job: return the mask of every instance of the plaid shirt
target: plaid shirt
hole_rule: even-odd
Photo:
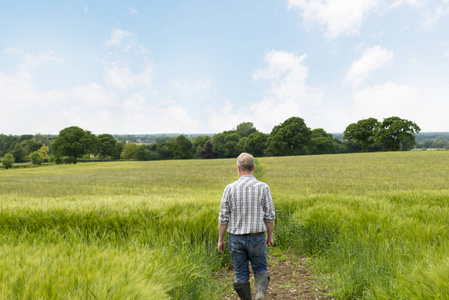
[[[238,180],[226,186],[224,190],[221,202],[219,217],[219,224],[228,224],[227,230],[230,234],[238,235],[261,232],[265,232],[267,229],[265,223],[269,223],[274,222],[275,218],[274,206],[269,186],[266,184],[257,180],[253,175],[242,175]]]

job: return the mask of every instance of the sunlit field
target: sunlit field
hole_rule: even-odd
[[[220,299],[222,285],[211,275],[231,263],[229,253],[223,257],[216,253],[218,211],[223,188],[237,178],[235,159],[216,160],[86,163],[74,165],[55,165],[36,168],[0,170],[0,298],[8,299]],[[413,152],[258,158],[256,176],[270,185],[274,199],[278,218],[275,233],[276,246],[285,250],[290,249],[308,257],[315,274],[331,285],[334,297],[344,299],[422,299],[449,298],[449,151],[427,152]]]

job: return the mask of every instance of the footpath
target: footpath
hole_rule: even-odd
[[[287,300],[291,299],[312,300],[318,299],[323,300],[334,299],[325,295],[330,291],[329,287],[325,286],[316,278],[310,273],[307,267],[307,259],[299,257],[293,254],[280,252],[271,248],[268,255],[269,264],[268,268],[271,278],[267,293],[266,300],[277,299]],[[226,300],[240,300],[232,287],[232,283],[235,279],[234,271],[231,267],[220,272],[217,279],[222,283],[225,288],[221,299]],[[254,279],[252,275],[250,282],[252,286],[253,296],[253,300],[255,297]]]

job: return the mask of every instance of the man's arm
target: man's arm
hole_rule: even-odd
[[[228,225],[226,224],[219,224],[218,228],[219,234],[218,246],[217,247],[220,254],[224,254],[225,246],[225,244],[224,239],[226,230]]]
[[[273,235],[274,227],[274,222],[269,222],[271,223],[266,223],[267,231],[267,239],[266,241],[267,247],[270,247],[274,245]]]

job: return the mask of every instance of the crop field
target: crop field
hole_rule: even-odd
[[[230,264],[230,255],[219,256],[216,250],[218,210],[223,188],[237,178],[235,159],[181,160],[137,162],[82,163],[75,165],[54,165],[32,168],[0,170],[0,299],[220,299],[222,285],[211,275]],[[332,288],[332,296],[339,299],[449,299],[449,151],[414,151],[406,152],[258,158],[256,177],[271,185],[277,216],[274,241],[279,249],[294,251],[309,258],[312,271]]]

